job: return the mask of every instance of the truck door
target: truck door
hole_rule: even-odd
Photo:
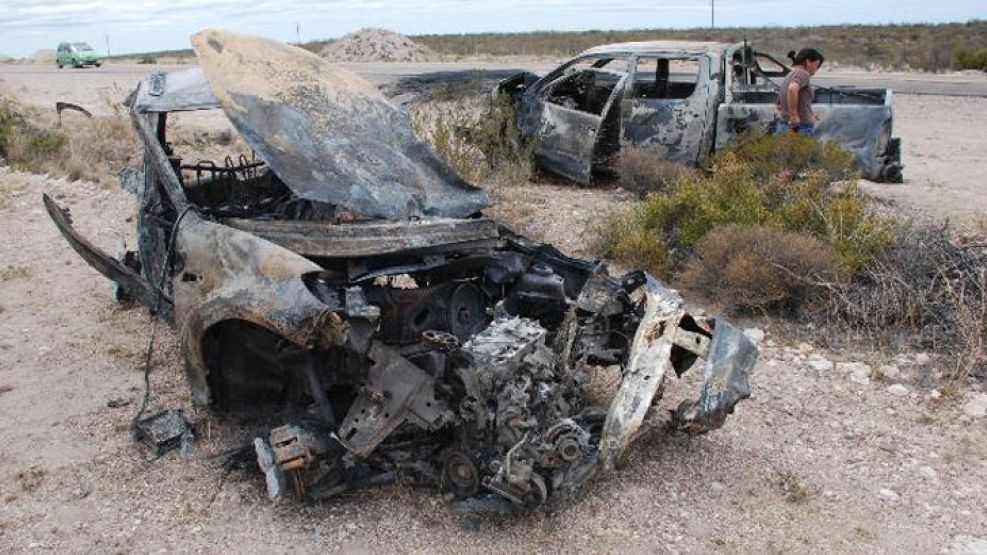
[[[621,105],[621,147],[638,146],[655,150],[657,156],[673,162],[692,165],[701,161],[711,150],[715,133],[716,110],[722,93],[719,57],[706,54],[687,56],[640,56],[632,58],[625,92]]]
[[[537,143],[535,155],[542,166],[577,182],[590,183],[597,140],[605,115],[623,88],[626,75],[626,59],[621,59],[618,63],[612,58],[584,58],[560,69],[554,79],[551,74],[542,86],[532,92],[535,96],[528,109],[523,125],[534,128]]]

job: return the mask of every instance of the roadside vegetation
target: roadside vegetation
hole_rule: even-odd
[[[653,40],[680,40],[733,42],[750,41],[761,51],[782,57],[789,51],[807,45],[822,49],[828,61],[868,68],[913,69],[933,72],[954,69],[964,69],[961,59],[956,56],[957,49],[979,51],[987,50],[987,20],[973,20],[965,23],[881,25],[845,25],[801,27],[724,28],[710,29],[644,29],[625,31],[542,32],[508,34],[498,33],[412,36],[414,40],[442,54],[464,56],[537,56],[570,57],[590,47],[615,42]]]
[[[467,181],[495,186],[523,185],[532,177],[534,169],[533,158],[534,144],[522,144],[521,136],[511,107],[506,99],[495,101],[485,94],[478,94],[467,84],[464,89],[441,90],[430,103],[417,103],[409,107],[413,128],[416,134],[431,145],[435,153]]]
[[[51,117],[46,118],[36,110],[22,105],[0,93],[0,156],[6,164],[19,171],[47,174],[72,180],[86,179],[110,186],[115,185],[120,172],[136,153],[136,139],[122,108],[106,99],[111,114],[89,118],[66,112],[63,127],[58,128]]]
[[[629,267],[643,267],[734,312],[773,315],[817,324],[817,329],[864,336],[878,344],[915,347],[941,354],[948,361],[950,378],[987,374],[985,347],[987,332],[987,244],[970,240],[960,243],[948,225],[915,225],[885,216],[859,188],[849,155],[834,146],[797,135],[754,135],[715,155],[700,172],[663,170],[645,198],[630,209],[613,215],[599,227],[598,254],[616,259]]]

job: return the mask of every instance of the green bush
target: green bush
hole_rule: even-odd
[[[24,111],[8,99],[0,98],[0,155],[13,167],[18,170],[42,172],[47,171],[51,162],[63,155],[68,144],[68,137],[60,131],[39,127],[30,123],[26,117]]]
[[[603,255],[661,271],[666,276],[676,273],[688,259],[699,242],[713,229],[731,224],[766,227],[809,234],[834,248],[840,266],[851,273],[881,251],[891,238],[888,223],[869,209],[869,201],[853,180],[845,180],[852,175],[849,155],[829,145],[793,134],[778,136],[756,136],[716,155],[710,162],[707,173],[681,177],[664,191],[652,193],[637,207],[625,213],[613,215],[603,226],[598,245]],[[653,263],[641,264],[640,260],[645,254],[636,246],[642,242],[641,237],[650,237],[648,252],[662,252]]]
[[[953,57],[956,64],[959,69],[973,69],[987,71],[987,48],[979,49],[973,49],[959,48],[953,51]]]

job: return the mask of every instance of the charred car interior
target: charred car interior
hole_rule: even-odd
[[[653,41],[605,45],[592,48],[540,78],[525,71],[504,80],[495,89],[495,95],[510,98],[522,136],[534,142],[536,159],[542,167],[579,183],[590,183],[594,178],[607,175],[615,155],[627,147],[642,147],[654,151],[655,156],[678,164],[699,165],[710,154],[743,134],[759,129],[769,133],[774,127],[778,87],[791,68],[745,43],[732,44],[705,42]],[[901,140],[892,136],[892,94],[888,89],[814,88],[813,110],[820,118],[814,133],[820,140],[833,141],[853,154],[864,178],[876,181],[902,182]]]
[[[244,411],[270,420],[271,431],[254,439],[253,448],[271,498],[325,499],[359,487],[390,483],[398,473],[451,492],[466,510],[514,512],[570,497],[587,480],[614,467],[637,434],[648,410],[661,399],[665,381],[698,366],[704,380],[695,398],[674,408],[673,427],[689,435],[719,428],[738,402],[750,396],[748,378],[758,355],[753,343],[725,320],[688,315],[678,295],[642,271],[611,277],[603,264],[569,257],[551,246],[529,240],[483,216],[487,195],[452,172],[413,134],[407,116],[361,79],[303,50],[264,39],[211,30],[192,37],[200,67],[150,76],[128,98],[132,120],[144,147],[143,167],[124,184],[137,195],[137,249],[115,258],[74,231],[69,213],[45,196],[46,210],[74,250],[117,285],[120,299],[138,300],[177,327],[193,402],[222,411]],[[170,113],[221,109],[254,153],[213,162],[181,159],[169,145],[166,124]],[[553,86],[553,99],[562,106],[579,80],[592,78],[599,92],[585,108],[602,113],[620,79],[596,63]],[[620,366],[622,379],[609,405],[588,402],[589,374],[595,366]],[[640,91],[651,94],[667,85],[647,83]]]

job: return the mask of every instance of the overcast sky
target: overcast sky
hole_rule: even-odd
[[[332,38],[363,27],[383,27],[406,34],[511,31],[707,27],[710,22],[710,0],[473,0],[373,0],[369,1],[335,0],[0,0],[0,53],[21,58],[41,48],[53,49],[60,41],[85,41],[104,54],[108,45],[113,54],[187,48],[189,35],[204,28],[215,27],[262,35],[286,41],[295,41],[297,23],[302,41]],[[987,19],[987,0],[817,0],[812,2],[771,0],[716,0],[716,26],[788,26],[851,23],[965,22],[971,19]]]

